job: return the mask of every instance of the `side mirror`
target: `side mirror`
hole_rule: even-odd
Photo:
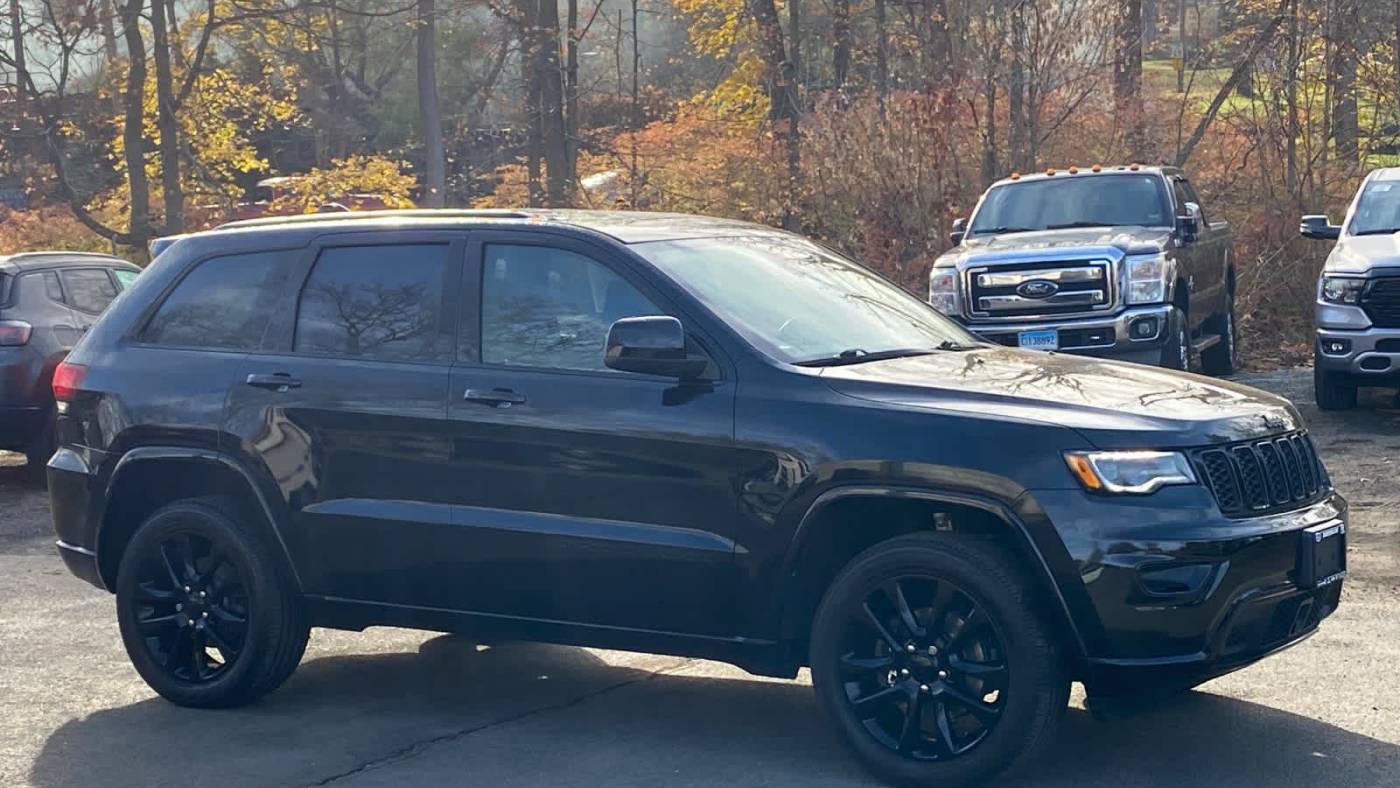
[[[685,380],[698,377],[707,366],[707,359],[687,357],[684,328],[679,320],[669,316],[641,316],[621,319],[613,323],[607,336],[604,361],[608,368],[629,372],[671,377]]]
[[[952,224],[952,230],[949,234],[949,241],[954,246],[959,245],[965,236],[967,222],[966,218],[955,218]]]
[[[1187,214],[1178,218],[1178,227],[1183,243],[1193,243],[1199,238],[1201,223],[1201,209],[1198,203],[1186,202],[1183,206]]]
[[[1327,215],[1307,215],[1302,217],[1299,230],[1301,235],[1306,238],[1318,240],[1337,240],[1341,233],[1341,227],[1330,223]]]

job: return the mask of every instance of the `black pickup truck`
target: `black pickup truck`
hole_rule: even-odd
[[[929,303],[985,338],[1010,346],[1110,357],[1186,370],[1197,355],[1201,371],[1215,375],[1232,373],[1236,360],[1235,275],[1227,223],[1209,221],[1189,180],[1179,168],[1133,166],[1054,170],[1035,175],[1014,175],[996,183],[984,194],[970,218],[954,222],[953,248],[938,259],[930,274]]]

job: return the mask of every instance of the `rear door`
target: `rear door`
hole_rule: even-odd
[[[435,581],[455,559],[441,547],[450,541],[452,474],[446,396],[455,349],[457,306],[465,245],[462,233],[401,232],[328,236],[311,246],[291,277],[261,347],[245,359],[229,397],[225,430],[249,460],[265,468],[280,488],[291,514],[288,541],[307,592],[361,600],[443,606]]]
[[[109,270],[101,267],[91,268],[63,268],[58,271],[67,303],[73,310],[80,332],[86,332],[96,321],[118,293],[119,289]]]

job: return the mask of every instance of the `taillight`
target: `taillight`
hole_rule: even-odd
[[[63,362],[55,369],[52,381],[52,389],[56,402],[68,402],[73,400],[80,389],[87,373],[88,369],[85,365]]]
[[[15,320],[0,321],[0,346],[21,346],[27,344],[32,334],[32,325],[26,322]]]

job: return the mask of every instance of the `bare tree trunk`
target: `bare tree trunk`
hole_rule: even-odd
[[[848,77],[851,57],[852,39],[850,0],[834,0],[832,28],[833,32],[833,83],[838,92],[842,90]],[[1396,0],[1398,7],[1400,7],[1400,0]]]
[[[927,45],[930,67],[933,72],[925,75],[926,79],[932,82],[941,82],[949,79],[952,65],[952,50],[948,22],[948,0],[927,0],[929,27]]]
[[[19,109],[22,115],[27,99],[27,91],[21,83],[21,74],[27,73],[27,67],[24,47],[23,24],[20,0],[9,0],[9,15],[12,43],[14,66],[16,73],[15,81],[19,88],[16,93],[16,98]]]
[[[1333,138],[1336,146],[1336,155],[1339,160],[1355,164],[1358,158],[1359,127],[1358,106],[1356,93],[1357,63],[1358,10],[1357,0],[1334,0],[1334,20],[1331,33],[1333,43],[1332,59],[1329,69],[1329,77],[1332,87]]]
[[[157,114],[164,212],[164,232],[168,234],[183,232],[183,193],[180,173],[181,165],[181,129],[176,112],[171,61],[172,44],[168,32],[168,8],[162,0],[152,0],[150,14],[153,51],[156,75]]]
[[[1142,0],[1142,41],[1145,46],[1155,43],[1159,35],[1157,24],[1157,17],[1158,11],[1157,0]]]
[[[567,206],[574,175],[570,173],[564,114],[564,100],[560,60],[559,16],[556,0],[538,0],[537,31],[537,46],[535,50],[535,78],[539,86],[539,109],[545,167],[547,203],[552,207]]]
[[[578,0],[567,0],[567,27],[565,81],[565,125],[568,166],[568,171],[576,176],[580,130],[579,105],[579,54],[578,49],[582,32],[579,28],[578,9]]]
[[[1132,157],[1136,160],[1141,160],[1145,151],[1145,134],[1141,100],[1142,40],[1142,0],[1120,0],[1119,13],[1114,52],[1114,98],[1117,115],[1125,125],[1125,141]]]
[[[876,75],[877,101],[882,118],[883,117],[889,89],[888,40],[886,10],[886,0],[874,0],[876,32],[877,36],[876,47]]]
[[[424,146],[425,159],[423,205],[432,209],[445,206],[446,182],[446,165],[436,68],[436,0],[417,0],[417,88],[420,125]]]
[[[1296,200],[1300,200],[1301,194],[1298,173],[1298,158],[1297,149],[1299,133],[1298,76],[1300,69],[1299,11],[1298,0],[1291,0],[1291,6],[1288,11],[1287,72],[1285,79],[1285,182],[1290,195]]]
[[[1026,100],[1026,65],[1025,61],[1026,35],[1025,0],[1015,0],[1010,12],[1010,40],[1011,58],[1008,82],[1009,135],[1008,139],[1010,160],[1013,166],[1022,171],[1032,169],[1028,158],[1029,136]]]
[[[98,11],[103,43],[103,50],[106,61],[109,65],[115,62],[119,55],[113,17],[115,12],[111,0],[100,0]],[[18,4],[18,0],[12,1]]]
[[[790,41],[789,48],[789,69],[792,77],[787,89],[788,101],[792,104],[788,117],[787,155],[788,181],[784,226],[790,230],[799,230],[798,207],[801,183],[800,157],[801,141],[800,117],[802,112],[799,77],[801,65],[801,44],[802,38],[801,15],[801,0],[788,0]]]
[[[145,167],[145,140],[143,130],[145,85],[147,73],[145,45],[140,29],[143,0],[129,0],[127,4],[118,8],[122,21],[124,37],[128,52],[128,74],[123,98],[124,116],[123,141],[130,201],[129,234],[134,245],[143,246],[151,235],[149,212],[149,188]]]

